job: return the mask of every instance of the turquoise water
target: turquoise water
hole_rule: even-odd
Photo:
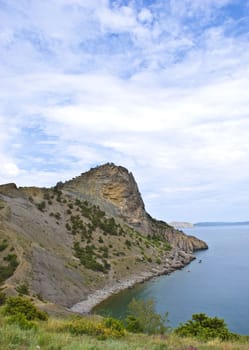
[[[191,318],[192,314],[203,312],[211,316],[216,316],[224,318],[230,330],[237,333],[249,335],[249,226],[223,226],[221,227],[201,227],[185,230],[187,234],[195,235],[207,242],[209,246],[209,250],[196,253],[197,259],[183,269],[175,272],[170,275],[155,278],[143,284],[138,285],[131,289],[122,292],[110,298],[99,306],[95,311],[102,314],[106,314],[121,318],[125,317],[127,306],[132,298],[143,299],[153,298],[155,301],[156,311],[159,313],[169,312],[170,325],[175,328],[180,322],[184,322]],[[198,263],[201,258],[202,263]]]

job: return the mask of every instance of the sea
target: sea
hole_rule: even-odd
[[[235,226],[214,226],[198,227],[183,230],[187,234],[193,235],[207,242],[209,249],[195,253],[196,258],[193,262],[182,269],[176,271],[169,275],[157,277],[111,297],[95,308],[94,312],[104,315],[108,315],[121,319],[126,318],[127,306],[133,298],[146,300],[153,299],[155,303],[155,311],[161,314],[169,312],[169,326],[174,328],[190,319],[194,313],[205,313],[209,316],[213,317],[215,316],[224,319],[230,331],[241,334],[249,335],[249,225],[239,225]]]

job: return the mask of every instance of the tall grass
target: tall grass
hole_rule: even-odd
[[[168,336],[149,336],[142,334],[126,334],[126,336],[118,339],[107,338],[106,340],[100,340],[93,336],[82,335],[80,336],[73,336],[69,332],[61,330],[67,321],[51,318],[46,322],[41,322],[37,321],[37,329],[25,330],[20,329],[18,325],[14,324],[8,324],[8,318],[1,317],[0,322],[0,349],[3,350],[79,350],[187,350],[191,347],[200,350],[249,350],[249,341],[245,339],[238,342],[221,342],[217,340],[213,340],[207,343],[202,343],[191,338],[180,338],[172,334]]]

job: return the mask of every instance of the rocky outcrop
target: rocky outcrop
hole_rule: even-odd
[[[132,174],[125,168],[121,166],[117,166],[111,163],[109,163],[102,166],[96,167],[76,178],[67,182],[63,185],[63,189],[74,193],[100,206],[108,214],[125,222],[140,231],[147,234],[149,229],[144,204],[136,182]]]

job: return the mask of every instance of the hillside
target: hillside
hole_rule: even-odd
[[[0,185],[0,283],[8,294],[15,294],[17,289],[24,285],[32,296],[66,307],[70,307],[96,293],[100,300],[112,292],[159,274],[171,272],[182,267],[194,259],[193,252],[199,249],[206,249],[207,245],[197,238],[188,236],[165,223],[154,219],[146,212],[144,204],[133,175],[125,168],[111,164],[106,164],[82,174],[78,177],[64,183],[59,183],[53,188],[19,187],[14,184]],[[93,305],[86,306],[86,312]]]

